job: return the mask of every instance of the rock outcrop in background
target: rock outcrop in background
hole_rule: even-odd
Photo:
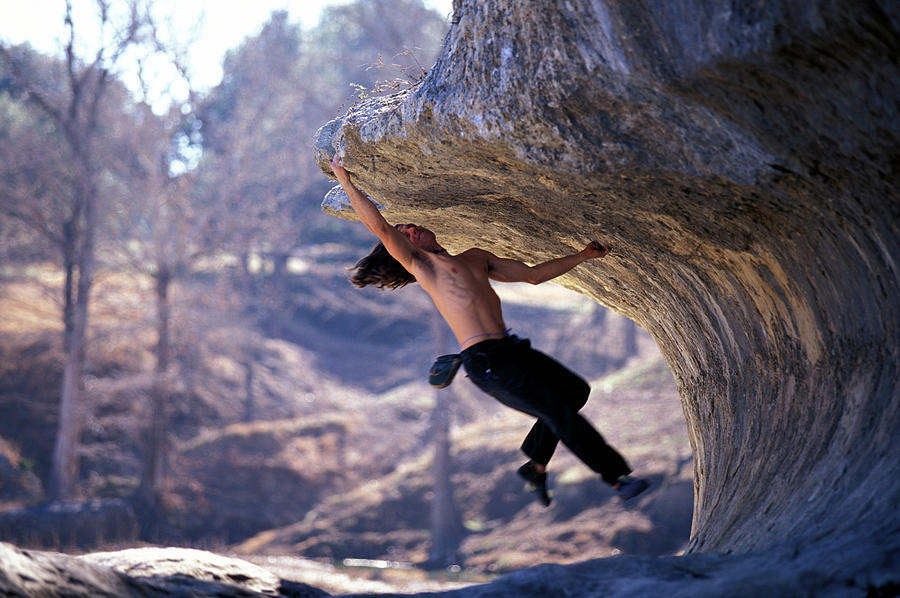
[[[384,206],[389,220],[430,226],[451,252],[477,244],[501,255],[536,262],[602,239],[613,247],[606,260],[581,265],[562,282],[637,321],[655,337],[678,382],[695,458],[695,509],[690,553],[815,555],[807,570],[829,571],[829,579],[864,588],[900,583],[900,466],[897,437],[900,416],[900,195],[898,191],[900,112],[900,7],[894,2],[682,0],[662,3],[589,1],[465,0],[458,2],[441,57],[425,79],[408,91],[362,102],[318,131],[316,149],[322,168],[337,149],[358,185]]]

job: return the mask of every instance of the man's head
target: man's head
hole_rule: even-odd
[[[428,229],[414,224],[398,224],[394,227],[410,240],[410,242],[418,248],[426,251],[433,252],[441,251],[443,248],[438,244],[434,233]]]
[[[350,280],[355,285],[361,288],[366,286],[373,285],[383,288],[397,289],[415,281],[415,277],[411,274],[394,258],[387,251],[383,243],[379,242],[368,255],[361,259],[351,270]],[[432,253],[444,250],[437,242],[433,232],[425,228],[412,224],[398,224],[394,227],[418,248]]]
[[[411,274],[388,252],[383,243],[378,242],[370,253],[357,262],[351,270],[350,281],[355,285],[361,288],[371,285],[383,288],[397,289],[415,281],[415,277]]]

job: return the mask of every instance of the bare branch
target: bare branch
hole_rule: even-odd
[[[24,72],[20,63],[8,50],[5,46],[0,45],[0,53],[9,65],[16,83],[21,86],[32,100],[54,120],[58,125],[62,125],[64,121],[62,115],[57,108],[52,105],[44,94],[37,90],[32,81]]]
[[[144,19],[140,14],[137,0],[132,0],[129,4],[129,17],[126,26],[122,29],[116,32],[115,44],[112,52],[107,63],[111,66],[116,64],[126,50],[134,43],[138,41],[138,34]],[[102,1],[105,5],[105,0],[97,0]]]
[[[9,217],[15,219],[21,222],[31,229],[35,231],[55,245],[62,246],[63,242],[62,236],[51,228],[49,224],[49,220],[45,215],[37,213],[29,213],[28,211],[9,206],[1,211]],[[24,203],[20,203],[19,206],[28,206]],[[36,212],[36,210],[31,211]]]
[[[81,90],[81,79],[76,75],[77,71],[75,48],[75,29],[72,10],[72,5],[70,0],[66,0],[66,12],[65,23],[69,33],[69,37],[65,48],[67,71],[69,78],[72,94],[69,105],[69,120],[74,121],[77,117],[77,109],[79,102]]]
[[[184,44],[180,45],[176,44],[174,40],[163,40],[160,33],[160,29],[156,21],[148,18],[148,25],[150,29],[150,39],[156,51],[165,55],[187,87],[188,101],[191,106],[196,106],[201,102],[193,82],[192,74],[188,66],[187,49],[196,39],[199,34],[199,29],[195,29]],[[170,16],[166,24],[169,31],[174,29],[173,21]]]

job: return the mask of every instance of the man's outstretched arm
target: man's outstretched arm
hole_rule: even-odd
[[[381,214],[375,205],[352,183],[349,172],[342,166],[340,156],[336,153],[330,164],[333,172],[339,183],[347,195],[356,214],[367,228],[373,233],[380,238],[386,229],[391,227]]]
[[[362,223],[381,240],[388,252],[404,266],[408,271],[412,272],[414,247],[405,236],[387,222],[378,209],[352,182],[349,174],[341,164],[341,158],[336,153],[330,164],[336,178],[348,196],[354,210]]]
[[[490,253],[488,259],[489,277],[500,282],[527,282],[533,284],[537,284],[551,280],[569,271],[579,264],[590,259],[601,258],[608,254],[609,248],[593,240],[582,251],[544,262],[533,266],[529,266],[517,260],[500,258]]]

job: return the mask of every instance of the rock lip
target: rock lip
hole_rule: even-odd
[[[329,595],[322,590],[299,582],[280,579],[265,569],[242,560],[193,549],[148,547],[74,557],[57,553],[25,550],[0,542],[0,596],[94,598],[105,596],[120,598],[173,597],[195,598],[210,597],[251,597],[318,598]]]
[[[560,281],[636,321],[653,334],[678,383],[695,459],[695,511],[689,553],[818,554],[821,571],[841,572],[858,558],[877,566],[895,560],[900,547],[900,466],[897,431],[900,427],[900,258],[900,100],[900,4],[885,1],[809,0],[630,3],[587,0],[536,3],[525,0],[459,1],[440,58],[424,81],[408,91],[362,102],[318,131],[314,147],[323,172],[336,149],[358,185],[384,206],[387,219],[429,226],[451,252],[475,245],[532,263],[560,255],[596,238],[612,245],[608,258],[580,266]]]

